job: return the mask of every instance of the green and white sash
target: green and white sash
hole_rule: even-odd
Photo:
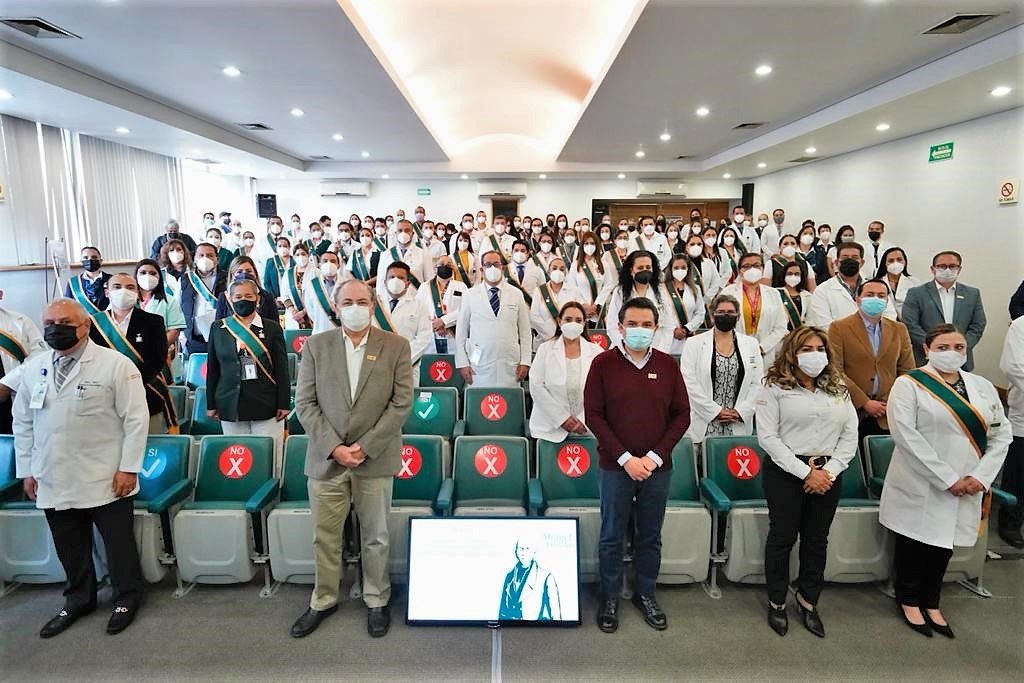
[[[430,281],[430,292],[435,314],[436,317],[441,318],[444,314],[444,308],[436,277]]]
[[[536,266],[537,266],[544,277],[545,282],[550,282],[550,277],[547,270],[538,257],[535,253],[531,258]]]
[[[621,271],[623,265],[623,261],[621,257],[617,253],[616,249],[613,249],[608,252],[611,256],[612,261],[616,271],[617,272]]]
[[[679,291],[674,285],[670,284],[668,288],[671,300],[672,300],[673,306],[681,327],[685,327],[689,321],[688,315],[686,313],[685,306]]]
[[[82,275],[73,277],[70,281],[69,285],[72,295],[85,309],[88,315],[92,317],[102,313],[89,298],[82,283]]]
[[[293,304],[298,311],[303,311],[305,307],[302,300],[300,288],[299,287],[295,268],[289,268],[285,275],[291,299]]]
[[[492,234],[487,236],[492,246],[492,250],[496,252],[500,255],[501,259],[502,266],[508,265],[508,261],[501,247],[500,242],[495,235]]]
[[[352,271],[354,278],[363,281],[370,279],[370,269],[361,249],[361,248],[353,252],[352,261]]]
[[[950,413],[968,438],[979,459],[984,456],[987,445],[987,438],[988,426],[986,421],[971,404],[945,382],[920,368],[907,371],[907,377],[913,381],[942,404]]]
[[[225,329],[240,343],[242,348],[248,350],[259,369],[271,383],[276,384],[273,372],[273,364],[267,347],[236,314],[222,319]]]
[[[0,349],[6,352],[20,364],[24,362],[28,354],[20,342],[12,335],[4,330],[0,329]]]
[[[395,329],[392,322],[387,308],[379,298],[374,310],[375,319],[380,329],[391,333],[395,333]]]
[[[788,329],[792,331],[802,326],[803,324],[800,313],[795,302],[788,292],[783,286],[777,289],[781,295],[784,308],[789,318]]]
[[[518,283],[513,275],[509,270],[511,266],[506,267],[506,281],[522,293],[525,301],[528,306],[532,305],[532,296]]]
[[[204,280],[193,270],[189,270],[186,275],[193,288],[212,308],[216,308],[217,301],[216,297],[206,284]]]
[[[402,262],[408,265],[399,255],[399,250],[397,246],[390,250],[392,258],[392,262]],[[409,280],[414,286],[418,288],[421,284],[418,278],[411,272],[409,274]]]
[[[470,277],[469,273],[467,269],[467,265],[463,263],[463,257],[467,255],[467,252],[463,251],[457,251],[455,255],[452,259],[455,265],[456,271],[455,273],[456,277],[468,287],[471,286]]]
[[[374,246],[377,251],[382,252],[386,250],[386,244],[381,238],[374,236],[373,241]]]
[[[591,296],[591,302],[596,304],[596,300],[599,294],[600,288],[597,282],[597,280],[588,262],[584,259],[582,270],[587,280]]]
[[[547,310],[557,328],[558,322],[558,308],[553,295],[551,292],[548,284],[543,284],[538,289]]]
[[[340,327],[341,323],[337,316],[337,314],[329,296],[327,295],[325,286],[320,275],[311,280],[311,286],[315,299],[330,321],[336,327]]]

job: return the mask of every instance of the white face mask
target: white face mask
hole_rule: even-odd
[[[677,239],[678,235],[678,231],[674,230],[671,230],[666,232],[667,238],[673,240]]]
[[[700,224],[693,224],[695,225],[691,225],[691,233],[695,235],[699,234],[703,231],[703,226]]]
[[[494,232],[500,236],[504,235],[506,231],[506,227],[504,223],[494,224]]]
[[[522,221],[520,220],[515,220],[513,224],[515,228],[519,229],[522,225]]]
[[[472,221],[467,220],[462,223],[462,228],[467,231],[472,229],[473,227]]]
[[[363,247],[369,247],[373,242],[373,238],[369,236],[360,236],[360,242]]]
[[[957,279],[959,271],[958,269],[944,268],[935,268],[935,279],[941,283],[952,283]]]
[[[709,238],[704,238],[704,244],[708,247],[714,247],[716,243],[716,239],[713,237],[707,237]]]
[[[829,240],[831,235],[830,231],[825,231],[819,232],[819,239],[825,242]]]
[[[556,284],[560,284],[564,282],[566,276],[565,271],[559,270],[552,270],[549,274],[550,280]]]
[[[357,218],[354,218],[349,221],[350,225],[351,225],[356,228],[360,227],[361,223],[361,220]]]
[[[689,269],[682,268],[672,269],[672,275],[674,279],[678,281],[682,281],[685,279]]]
[[[628,245],[628,239],[620,239],[615,241],[615,244],[618,249],[623,250],[627,249]]]
[[[567,226],[567,222],[565,221],[558,221],[557,223],[557,227],[561,229],[565,229]]]
[[[321,271],[323,275],[329,278],[334,278],[337,274],[339,269],[337,265],[330,261],[324,261],[321,266]]]
[[[805,246],[809,246],[813,244],[814,240],[814,236],[810,234],[803,234],[800,238],[801,245]]]
[[[887,264],[886,268],[888,273],[895,275],[899,275],[903,273],[905,269],[905,263],[902,261],[894,261]]]
[[[512,257],[513,262],[520,264],[524,264],[528,259],[528,253],[521,251],[513,252]]]
[[[544,226],[532,226],[531,230],[532,234],[537,235],[541,234],[543,227]]]
[[[386,288],[389,293],[396,297],[400,295],[404,292],[406,286],[406,282],[396,277],[390,277],[386,283]]]
[[[486,280],[493,285],[499,282],[502,277],[502,271],[500,267],[492,265],[484,268],[484,275]]]
[[[584,325],[577,322],[565,322],[561,324],[562,336],[567,340],[572,341],[580,337],[584,330]]]
[[[138,299],[138,293],[129,289],[118,289],[110,291],[109,299],[112,306],[118,310],[127,310],[135,306]]]
[[[298,229],[300,226],[300,220],[293,220],[292,223],[294,229]]]
[[[743,272],[743,279],[748,283],[753,284],[759,282],[763,276],[763,271],[759,268],[751,268]]]
[[[173,264],[178,265],[182,263],[184,259],[184,255],[183,252],[176,250],[168,252],[168,260]]]
[[[243,245],[246,247],[253,247],[255,243],[255,239],[253,238],[245,238],[243,241]]]
[[[928,352],[927,357],[929,363],[941,372],[952,373],[958,371],[966,362],[968,356],[952,349],[951,350]]]
[[[798,366],[808,377],[815,378],[828,366],[828,357],[826,353],[822,351],[814,351],[812,352],[805,352],[797,354],[797,362]]]
[[[395,222],[393,218],[389,218],[385,220],[387,227],[391,227],[394,223]]]
[[[540,250],[546,254],[551,252],[553,245],[549,242],[540,243]]]
[[[323,238],[323,232],[318,230],[318,231],[312,233],[313,238],[318,240]]]
[[[138,276],[137,280],[139,287],[146,291],[153,291],[157,286],[160,280],[157,275],[143,274]]]
[[[703,252],[703,246],[694,244],[687,248],[687,253],[690,257],[695,258],[699,257]]]
[[[766,227],[768,223],[767,219],[759,219],[757,222],[758,226],[762,228]]]
[[[279,246],[276,251],[278,255],[283,258],[290,255],[290,247]]]
[[[426,228],[422,230],[422,235],[424,239],[428,240],[433,238],[434,234],[433,229]]]
[[[470,245],[468,241],[464,240],[461,240],[457,242],[458,249],[463,251],[468,250]]]
[[[207,273],[211,271],[214,267],[216,263],[212,258],[203,256],[205,257],[198,257],[195,262],[196,266],[200,272]]]
[[[727,235],[723,237],[723,243],[727,246],[731,246],[735,244],[735,240],[736,238],[732,235]]]
[[[749,220],[744,223],[744,228],[752,228],[752,224]]]
[[[802,279],[800,275],[786,275],[785,278],[785,283],[789,286],[795,288],[799,285]]]
[[[309,261],[309,257],[305,255],[297,255],[295,258],[297,264],[301,269],[308,265]]]
[[[738,225],[744,224],[745,216],[744,214],[734,214],[734,223]]]
[[[222,238],[219,236],[210,236],[206,239],[209,243],[219,248],[222,242]]]
[[[571,245],[575,243],[577,238],[573,235],[565,235],[564,240],[565,244],[567,245]]]
[[[642,226],[642,230],[644,235],[648,237],[653,236],[656,230],[656,226],[652,224],[650,225],[646,225]]]
[[[586,243],[588,244],[583,245],[583,250],[585,255],[590,256],[596,253],[596,249],[597,249],[596,245],[591,243]]]
[[[339,233],[339,239],[344,242],[350,241],[351,235],[350,231],[345,230]]]
[[[476,216],[476,221],[478,225],[484,225],[486,222],[486,217],[484,216]]]
[[[340,308],[340,316],[344,327],[356,332],[361,331],[369,325],[370,321],[370,309],[365,306],[354,304]]]
[[[791,245],[787,245],[781,249],[781,253],[785,258],[789,259],[793,257],[796,252],[796,248]]]
[[[377,227],[374,229],[374,233],[379,237],[383,237],[387,234],[387,230],[386,227]]]
[[[404,245],[408,245],[411,241],[412,237],[411,235],[405,232],[400,232],[397,236],[397,240],[400,244]]]

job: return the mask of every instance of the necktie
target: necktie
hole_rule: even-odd
[[[517,264],[517,276],[520,284],[522,284],[524,278],[525,272],[525,266],[522,264]]]
[[[398,303],[398,299],[392,298],[390,301],[390,311],[393,312]]]
[[[62,356],[57,359],[56,368],[55,385],[58,392],[62,387],[67,378],[75,359],[71,356]]]
[[[879,337],[880,337],[878,325],[877,324],[869,327],[869,337],[873,352],[877,356],[879,351],[880,341]]]
[[[878,263],[878,251],[879,247],[878,243],[873,245],[874,252],[874,256],[875,268],[877,269],[879,264]]]
[[[499,298],[498,294],[499,290],[497,287],[491,287],[490,290],[490,295],[489,299],[491,308],[496,316],[498,315],[499,307]]]

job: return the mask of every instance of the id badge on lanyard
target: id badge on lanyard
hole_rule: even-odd
[[[254,360],[247,350],[243,350],[240,354],[239,359],[242,371],[242,380],[253,380],[257,379],[257,368]]]

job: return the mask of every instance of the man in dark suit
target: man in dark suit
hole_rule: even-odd
[[[193,238],[189,235],[181,232],[179,222],[173,219],[168,221],[165,227],[165,234],[158,236],[152,244],[150,258],[158,261],[161,249],[166,242],[170,240],[175,239],[182,241],[186,246],[193,257],[195,257],[197,245]]]
[[[217,268],[217,252],[215,247],[207,243],[202,243],[196,247],[195,268],[185,273],[181,279],[180,303],[186,322],[185,336],[187,353],[206,353],[211,326],[216,318],[217,298],[226,290],[227,274]]]
[[[987,323],[979,289],[957,282],[962,266],[962,257],[955,251],[941,251],[933,257],[931,269],[934,280],[908,290],[901,316],[908,329],[917,365],[923,365],[926,361],[923,347],[926,334],[931,328],[944,323],[953,324],[965,334],[968,348],[967,360],[962,369],[970,371],[974,368],[973,349],[981,339]]]
[[[1024,316],[1024,281],[1022,281],[1016,291],[1012,296],[1009,303],[1009,312],[1011,320],[1015,320],[1019,317]]]
[[[167,427],[177,426],[176,415],[161,374],[167,364],[168,348],[164,321],[161,315],[146,312],[136,306],[138,299],[138,286],[131,274],[119,273],[111,276],[107,284],[106,295],[110,302],[108,309],[92,316],[91,339],[96,344],[118,351],[134,362],[139,370],[146,389],[147,406],[150,417],[149,434],[163,433]]]
[[[66,286],[64,296],[78,301],[90,314],[107,309],[109,302],[106,297],[106,285],[112,274],[102,271],[102,257],[97,247],[87,246],[81,249],[81,262],[83,273],[72,278]]]

